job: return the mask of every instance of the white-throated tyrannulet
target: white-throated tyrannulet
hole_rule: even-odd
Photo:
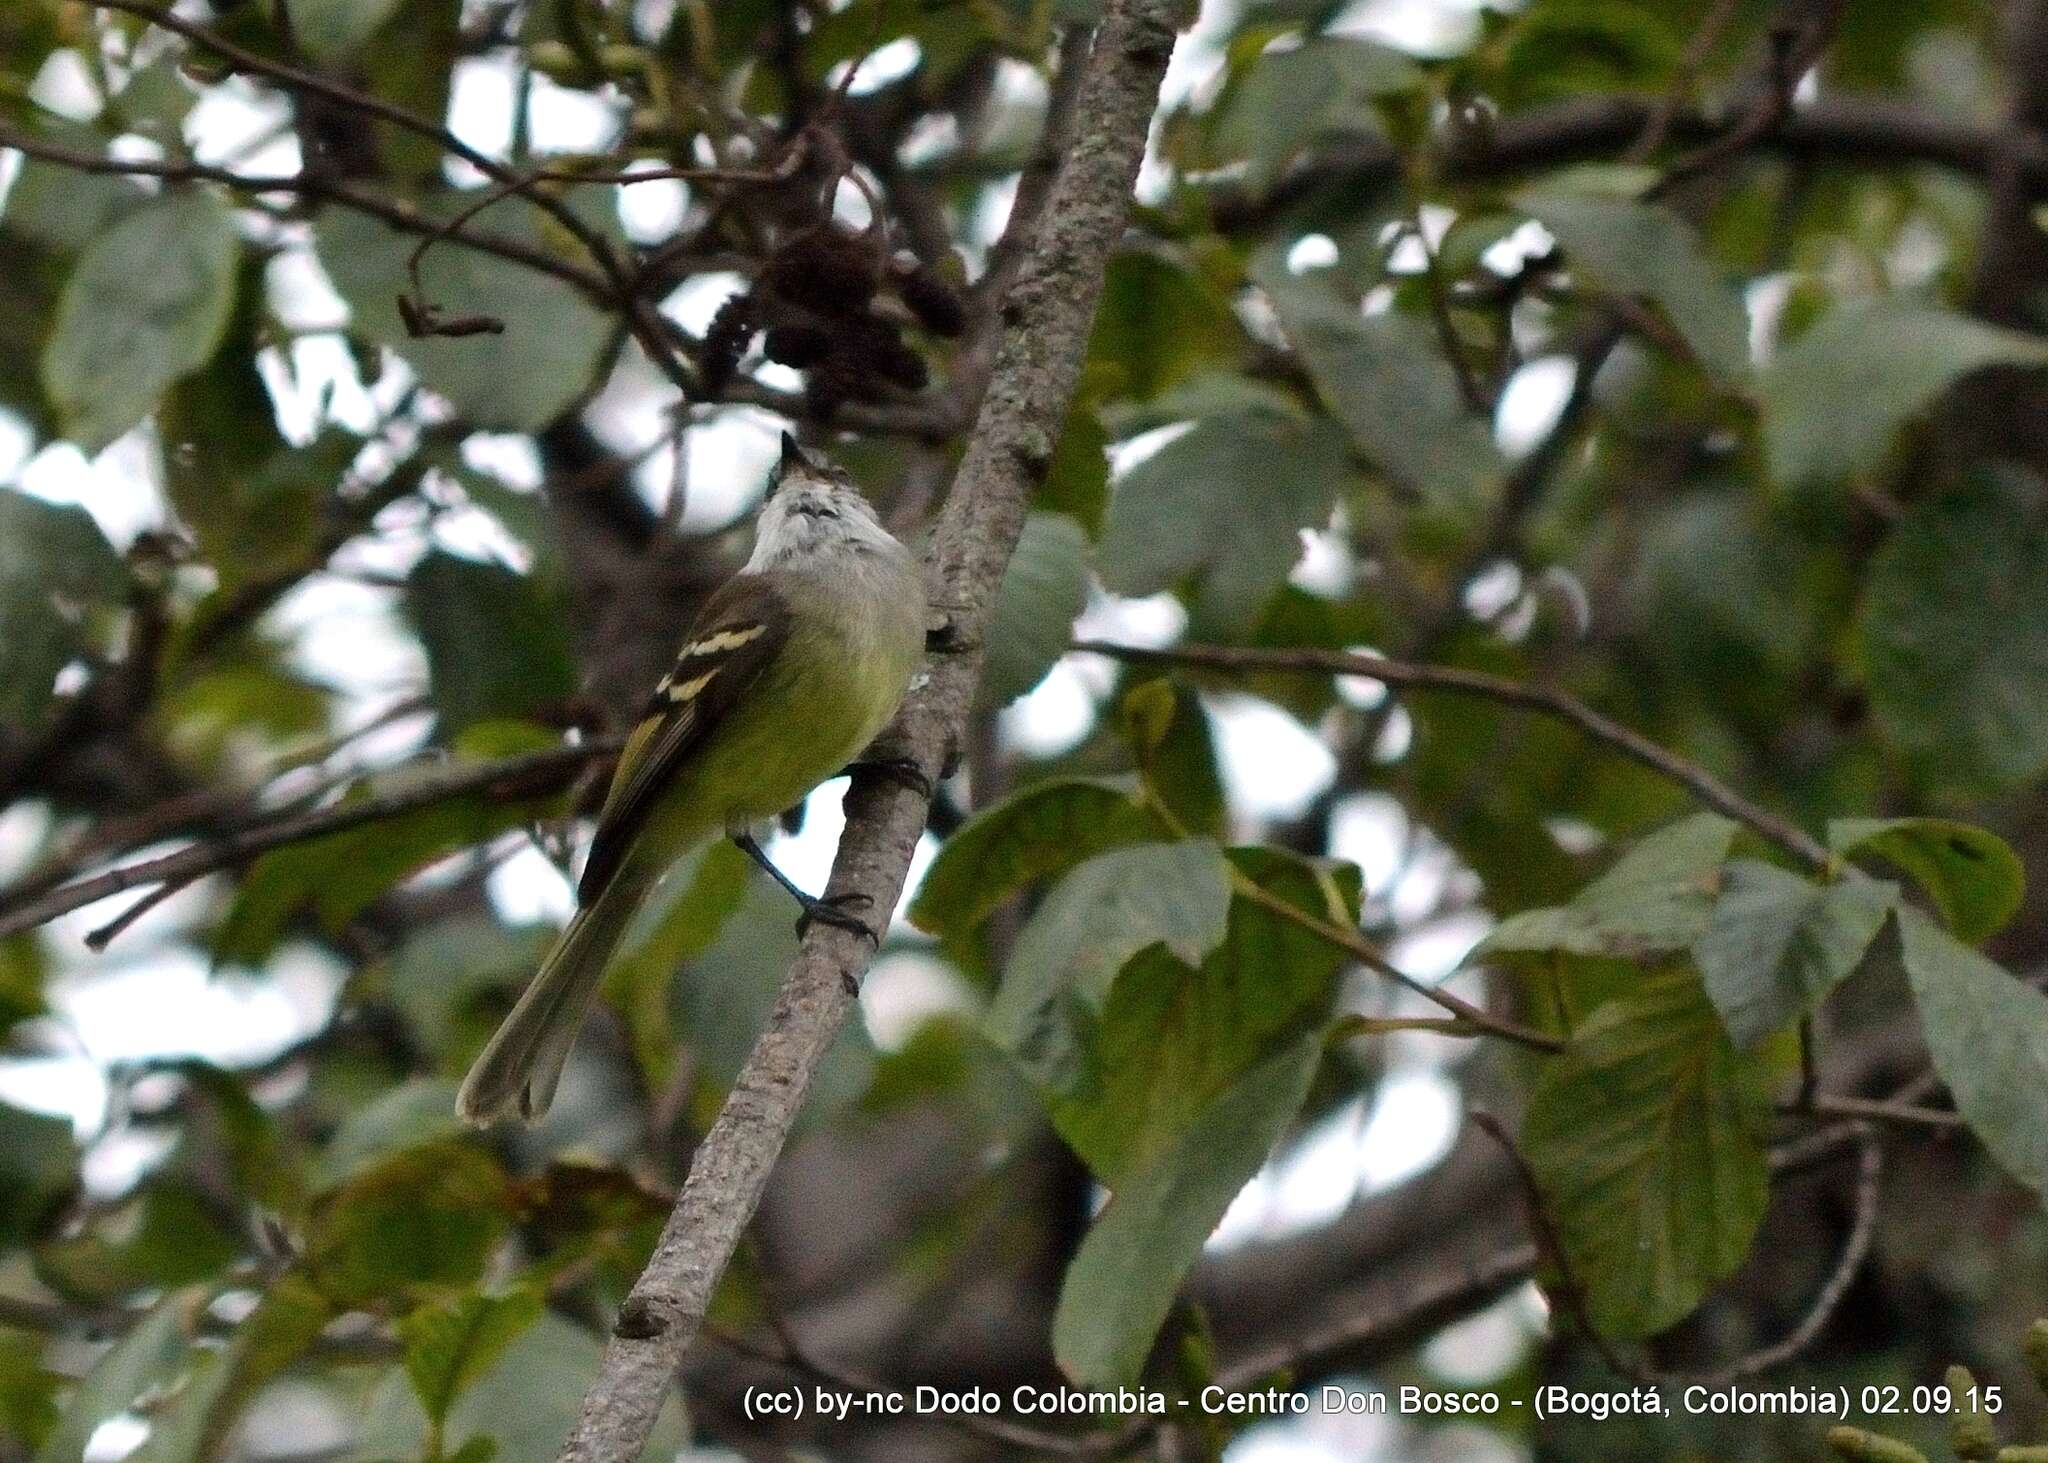
[[[616,947],[650,889],[683,855],[708,838],[730,833],[759,858],[747,829],[790,808],[860,755],[891,720],[923,655],[926,607],[922,577],[913,555],[883,527],[849,476],[785,438],[745,568],[708,599],[620,755],[579,887],[580,909],[471,1069],[457,1098],[460,1116],[479,1125],[512,1114],[531,1121],[547,1110],[585,1012]],[[809,912],[830,918],[830,911],[806,899]]]

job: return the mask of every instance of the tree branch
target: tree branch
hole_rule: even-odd
[[[973,434],[928,552],[928,571],[951,629],[948,644],[898,718],[901,746],[928,776],[942,771],[966,724],[996,589],[1021,531],[1030,492],[1046,471],[1083,359],[1109,257],[1123,233],[1138,167],[1175,33],[1171,0],[1111,0],[1095,37],[1082,88],[1081,122],[1013,290],[998,313],[1003,333]],[[631,1463],[637,1460],[684,1352],[699,1332],[714,1289],[758,1203],[811,1082],[851,1008],[869,948],[858,934],[814,924],[786,978],[768,1023],[701,1147],[653,1255],[627,1300],[562,1458],[573,1463]],[[892,781],[863,779],[848,793],[847,822],[827,894],[865,896],[874,911],[894,908],[928,810],[927,798]]]
[[[1704,769],[1593,709],[1567,692],[1483,672],[1398,661],[1377,656],[1306,648],[1269,649],[1190,645],[1156,649],[1082,640],[1071,648],[1132,663],[1194,666],[1235,674],[1274,671],[1363,676],[1396,687],[1476,696],[1561,719],[1687,789],[1705,805],[1739,822],[1804,865],[1816,870],[1827,868],[1833,860],[1826,848],[1801,829],[1745,798]]]
[[[2001,156],[2002,142],[1996,130],[1942,118],[1917,105],[1874,96],[1844,96],[1793,109],[1753,145],[1780,153],[1850,166],[1893,167],[1909,163],[1929,163],[1979,177],[1992,175]],[[1531,109],[1502,119],[1484,142],[1441,158],[1437,175],[1451,181],[1508,177],[1622,153],[1658,117],[1664,98],[1619,96],[1570,101]],[[1382,139],[1361,139],[1308,156],[1262,194],[1233,183],[1218,185],[1210,194],[1217,224],[1228,233],[1257,227],[1325,187],[1372,191],[1396,186],[1403,176],[1400,152]],[[1709,145],[1743,123],[1745,117],[1716,115],[1684,107],[1667,119],[1665,137],[1686,145]],[[2035,144],[2020,159],[2024,171],[2037,179],[2048,169],[2048,149]]]
[[[270,849],[357,827],[471,793],[506,799],[540,796],[566,785],[591,758],[617,751],[622,738],[597,738],[480,764],[461,766],[389,792],[294,815],[257,822],[165,855],[125,865],[68,883],[8,908],[0,904],[0,938],[16,934],[119,892],[161,884],[186,882],[240,864]]]

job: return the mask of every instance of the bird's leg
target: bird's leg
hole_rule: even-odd
[[[864,906],[873,902],[868,895],[855,891],[835,896],[820,897],[809,895],[778,869],[750,833],[744,831],[730,835],[732,842],[767,873],[798,902],[803,912],[796,924],[800,938],[812,922],[821,922],[865,936],[873,947],[880,948],[880,936],[863,920],[843,906],[851,905]]]
[[[903,756],[866,756],[850,764],[843,770],[845,775],[856,777],[863,775],[879,776],[931,802],[934,792],[934,784],[913,757]]]

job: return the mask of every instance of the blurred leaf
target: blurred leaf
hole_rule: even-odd
[[[1866,582],[1863,651],[1873,712],[1883,732],[1937,783],[1992,791],[2025,783],[2048,766],[2048,599],[2038,591],[2048,579],[2048,520],[2039,501],[2024,501],[2016,487],[1981,481],[1970,488],[1916,504],[1874,557]]]
[[[301,746],[330,731],[330,691],[284,668],[285,657],[269,646],[244,638],[225,653],[208,656],[209,669],[184,676],[161,690],[151,720],[180,764],[197,774],[225,771],[246,775],[247,768],[294,744]]]
[[[119,221],[151,201],[151,196],[131,178],[114,175],[88,174],[38,159],[25,159],[0,209],[0,227],[28,242],[64,254],[75,254],[105,234]],[[89,152],[101,150],[102,140],[89,129],[60,125],[41,128],[42,139]]]
[[[60,1413],[55,1397],[64,1379],[41,1364],[42,1339],[0,1330],[0,1439],[11,1439],[25,1450],[37,1450],[54,1431]]]
[[[233,304],[239,246],[230,210],[209,192],[190,191],[164,196],[126,215],[86,249],[66,285],[42,364],[44,386],[64,421],[66,432],[88,455],[95,454],[144,418],[170,383],[205,363],[227,322]]]
[[[421,272],[427,300],[452,315],[486,315],[505,322],[503,335],[456,338],[411,338],[394,303],[412,290],[405,263],[419,240],[353,211],[325,210],[314,227],[321,262],[351,309],[352,328],[396,350],[419,374],[424,385],[449,399],[461,415],[479,427],[532,431],[552,422],[591,387],[613,323],[567,284],[518,264],[461,247],[439,246],[424,256]],[[522,199],[484,209],[472,226],[547,248],[532,210]]]
[[[1748,1049],[1812,1008],[1838,983],[1858,968],[1897,900],[1896,886],[1859,877],[1820,885],[1767,863],[1741,858],[1728,862],[1710,923],[1691,949],[1708,995],[1737,1048]]]
[[[345,1307],[366,1306],[404,1296],[423,1285],[467,1285],[475,1283],[507,1221],[505,1180],[495,1161],[477,1149],[457,1141],[408,1148],[357,1174],[318,1202],[307,1233],[306,1260],[319,1289]]]
[[[1721,884],[1721,867],[1738,829],[1731,819],[1701,812],[1644,837],[1608,870],[1566,905],[1522,912],[1503,921],[1469,957],[1475,963],[1505,955],[1552,951],[1635,960],[1688,948],[1706,931]]]
[[[1033,689],[1067,649],[1074,622],[1085,607],[1088,589],[1087,538],[1077,522],[1064,514],[1036,512],[1030,514],[997,593],[978,699],[986,706],[1002,707]]]
[[[1346,468],[1342,438],[1330,422],[1301,423],[1260,413],[1201,420],[1124,474],[1116,485],[1097,559],[1104,585],[1116,594],[1141,595],[1177,588],[1185,578],[1199,578],[1192,615],[1199,632],[1231,637],[1251,625],[1301,555],[1300,530],[1325,526]]]
[[[1768,1199],[1769,1091],[1754,1067],[1737,1055],[1691,972],[1676,970],[1647,975],[1628,995],[1600,1006],[1580,1027],[1567,1051],[1540,1066],[1524,1119],[1521,1145],[1542,1187],[1595,1329],[1618,1338],[1652,1335],[1690,1314],[1713,1284],[1731,1274],[1745,1259]]]
[[[32,723],[51,702],[56,674],[86,647],[89,614],[118,605],[127,588],[127,569],[85,508],[55,505],[12,489],[0,488],[0,727]]]
[[[336,1312],[329,1302],[297,1273],[287,1273],[273,1282],[221,1351],[198,1353],[195,1372],[161,1409],[152,1412],[150,1435],[142,1446],[128,1456],[130,1463],[207,1463],[221,1456],[233,1428],[258,1392],[305,1351]]]
[[[543,1308],[540,1293],[530,1288],[517,1288],[498,1294],[466,1293],[448,1300],[426,1304],[405,1317],[398,1328],[405,1345],[405,1368],[428,1419],[437,1429],[445,1423],[452,1406],[478,1377],[491,1369],[524,1331],[540,1318]]]
[[[747,900],[756,872],[750,860],[733,845],[723,840],[704,845],[688,868],[670,874],[660,887],[675,891],[665,904],[658,904],[644,935],[628,943],[614,959],[604,978],[603,992],[625,1019],[635,1055],[652,1090],[659,1090],[673,1075],[681,1047],[670,1019],[672,987],[685,967],[710,949]]]
[[[1491,500],[1505,468],[1486,419],[1467,407],[1438,335],[1426,322],[1391,309],[1367,318],[1319,276],[1291,277],[1275,262],[1257,276],[1326,402],[1361,450],[1389,477],[1430,505],[1471,511]]]
[[[33,1258],[38,1277],[68,1299],[100,1305],[141,1290],[157,1292],[215,1277],[244,1252],[244,1235],[226,1227],[197,1185],[173,1176],[157,1175],[114,1211],[96,1216],[90,1226],[38,1247]]]
[[[1743,303],[1688,223],[1667,208],[1625,200],[1547,190],[1529,190],[1515,196],[1515,205],[1540,222],[1564,250],[1569,264],[1611,295],[1649,300],[1659,307],[1708,372],[1725,381],[1740,381],[1749,375],[1748,325]]]
[[[1216,846],[1204,839],[1181,842],[1139,844],[1101,854],[1076,866],[1055,885],[1017,937],[1000,986],[984,1020],[984,1030],[1042,1086],[1069,1087],[1079,1077],[1075,1033],[1094,1025],[1118,972],[1135,953],[1158,942],[1187,966],[1199,965],[1224,937],[1231,896],[1228,867]]]
[[[100,1356],[65,1404],[58,1423],[35,1456],[37,1463],[83,1463],[87,1447],[100,1425],[128,1410],[146,1391],[173,1381],[185,1364],[190,1350],[190,1328],[205,1300],[202,1291],[186,1290],[168,1294],[140,1321]]]
[[[2048,997],[1965,945],[1916,910],[1901,908],[1897,922],[1904,965],[1919,1010],[1932,1064],[1951,1094],[1956,1107],[2004,1170],[2039,1194],[2048,1194]]]
[[[360,912],[399,881],[449,853],[484,842],[537,816],[545,805],[539,802],[498,802],[478,793],[450,798],[358,826],[278,848],[259,856],[246,873],[213,943],[215,958],[222,963],[258,963],[274,949],[292,919],[310,910],[329,934],[338,933]],[[350,800],[375,796],[443,769],[415,767],[376,777],[351,789]]]
[[[575,671],[566,633],[566,610],[558,589],[504,567],[436,551],[422,558],[408,578],[403,608],[420,636],[428,657],[434,700],[444,734],[451,734],[479,720],[522,717],[562,703],[575,692]]]
[[[215,475],[224,466],[214,451],[189,453],[196,460],[181,467],[175,449],[166,476],[181,522],[193,531],[205,559],[217,569],[223,599],[250,582],[284,580],[320,567],[320,537],[326,507],[364,445],[364,438],[346,429],[328,428],[306,446],[280,444],[257,463],[231,467],[232,476]],[[217,386],[211,402],[191,402],[200,378],[177,389],[181,407],[200,406],[164,423],[168,431],[210,442],[242,436],[261,446],[274,408],[253,369],[253,354],[244,354],[236,361],[219,360],[211,370],[247,369],[255,397],[231,417],[200,415],[202,411],[227,412]],[[211,603],[198,612],[203,617],[214,607]]]
[[[0,1246],[13,1247],[34,1236],[76,1187],[79,1156],[70,1121],[0,1103]]]
[[[310,1177],[315,1191],[331,1188],[392,1154],[459,1135],[464,1130],[455,1112],[456,1082],[442,1078],[413,1077],[386,1091],[366,1105],[350,1112],[316,1161]]]
[[[1106,398],[1127,397],[1146,400],[1208,368],[1234,366],[1245,349],[1244,333],[1223,297],[1198,275],[1154,252],[1126,251],[1111,258],[1086,358]],[[1111,371],[1121,385],[1110,390]]]
[[[1079,523],[1090,538],[1099,535],[1108,500],[1108,437],[1100,415],[1089,395],[1086,380],[1069,411],[1052,462],[1037,493],[1037,503],[1050,513],[1064,515]]]
[[[498,1448],[490,1463],[553,1463],[579,1413],[584,1393],[597,1368],[603,1346],[598,1337],[555,1314],[545,1313],[511,1342],[496,1360],[465,1389],[449,1411],[444,1440],[454,1452],[464,1450],[477,1438],[494,1439]],[[365,1400],[362,1433],[356,1443],[357,1456],[365,1459],[421,1457],[429,1425],[403,1369],[395,1367]],[[641,1457],[652,1460],[673,1458],[687,1440],[680,1408],[671,1394]]]
[[[1034,785],[977,814],[945,840],[908,911],[916,926],[945,940],[968,934],[1009,897],[1033,882],[1059,873],[1107,849],[1165,836],[1166,831],[1144,805],[1121,786],[1099,780],[1057,779]]]
[[[1201,835],[1220,836],[1228,819],[1214,736],[1200,696],[1189,688],[1175,684],[1173,688],[1173,707],[1163,735],[1151,751],[1149,765],[1152,791],[1190,831]]]
[[[1424,74],[1411,58],[1389,47],[1352,36],[1321,36],[1286,49],[1267,49],[1249,59],[1221,106],[1211,130],[1211,146],[1218,161],[1246,160],[1250,165],[1248,180],[1255,189],[1272,182],[1296,153],[1317,142],[1347,135],[1381,136],[1383,131],[1375,106],[1380,98],[1421,88]]]
[[[2014,850],[1996,834],[1973,825],[1940,818],[1908,817],[1881,819],[1837,819],[1828,824],[1829,849],[1845,858],[1860,855],[1881,858],[1908,875],[1933,899],[1955,936],[1968,943],[1980,942],[2001,929],[2021,907],[2025,888],[2025,870]]]
[[[1124,963],[1093,1020],[1076,1023],[1067,1034],[1078,1059],[1059,1059],[1042,1091],[1061,1136],[1112,1189],[1173,1149],[1204,1107],[1254,1067],[1327,1017],[1336,976],[1349,959],[1318,935],[1258,904],[1239,898],[1230,903],[1224,940],[1194,967],[1180,960],[1163,944],[1152,944]],[[1358,888],[1355,868],[1336,870],[1272,848],[1239,848],[1226,855],[1238,870],[1274,895],[1326,921],[1355,922]],[[1207,936],[1191,916],[1178,924],[1177,939],[1190,947]]]
[[[0,1040],[4,1040],[10,1028],[22,1021],[45,1013],[49,1009],[44,996],[46,962],[40,942],[32,931],[0,938]]]
[[[329,61],[353,51],[367,41],[401,6],[404,0],[288,0],[293,33],[304,51],[316,61]]]
[[[1837,483],[1876,470],[1900,430],[1961,376],[1994,364],[2048,364],[2048,342],[1915,301],[1886,299],[1866,306],[1838,306],[1777,355],[1759,379],[1765,443],[1774,478],[1789,487]]]
[[[1605,0],[1550,0],[1523,10],[1513,21],[1501,60],[1501,103],[1510,105],[1619,89],[1657,91],[1667,84],[1680,62],[1683,45],[1664,22],[1637,4]]]
[[[1062,1369],[1078,1387],[1106,1388],[1134,1384],[1185,1275],[1233,1199],[1256,1172],[1301,1107],[1323,1047],[1312,1032],[1294,1040],[1244,1072],[1194,1114],[1168,1150],[1118,1182],[1109,1203],[1095,1220],[1065,1275],[1053,1329],[1053,1350]]]
[[[387,977],[391,996],[409,1023],[420,1046],[444,1059],[443,1071],[450,1076],[475,1053],[459,1046],[460,1018],[488,990],[521,988],[559,932],[549,925],[528,925],[510,928],[487,916],[441,922],[413,935],[391,958]]]

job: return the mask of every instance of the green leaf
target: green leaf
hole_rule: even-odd
[[[453,1405],[475,1380],[495,1365],[514,1341],[541,1316],[543,1308],[539,1291],[523,1287],[492,1295],[471,1292],[420,1307],[401,1320],[399,1330],[405,1347],[404,1364],[416,1394],[428,1417],[437,1428],[444,1424]]]
[[[1969,943],[1980,942],[2004,926],[2018,910],[2024,896],[2025,870],[2019,858],[2001,837],[1975,825],[1940,818],[1912,817],[1883,819],[1836,819],[1828,825],[1829,849],[1845,857],[1868,855],[1883,859],[1912,878],[1932,898],[1957,938]]]
[[[443,1432],[450,1463],[456,1455],[474,1463],[480,1439],[495,1441],[497,1448],[489,1463],[553,1463],[579,1413],[584,1393],[597,1370],[603,1346],[597,1336],[555,1314],[546,1313],[524,1330],[467,1387],[451,1406]],[[422,1457],[430,1426],[404,1370],[395,1366],[363,1402],[363,1426],[354,1455],[365,1459]],[[675,1395],[671,1395],[641,1456],[647,1460],[667,1460],[686,1450],[686,1431]]]
[[[1102,780],[1054,779],[1031,786],[973,817],[946,840],[924,879],[909,911],[910,920],[922,929],[945,940],[968,934],[1013,894],[1036,881],[1059,873],[1105,850],[1167,835],[1152,813],[1124,787]]]
[[[428,658],[434,702],[444,733],[451,734],[477,721],[524,717],[561,703],[575,692],[575,671],[566,631],[566,608],[558,589],[503,567],[436,551],[423,558],[407,578],[404,611],[418,631]]]
[[[1052,890],[1018,935],[1000,986],[985,1018],[984,1029],[1040,1086],[1063,1087],[1072,1082],[1079,1057],[1074,1034],[1094,1022],[1119,971],[1136,952],[1158,942],[1187,966],[1199,965],[1224,938],[1231,897],[1228,866],[1216,846],[1204,839],[1181,842],[1140,844],[1102,854],[1075,867]]]
[[[128,1456],[132,1463],[206,1463],[221,1456],[237,1421],[264,1386],[304,1353],[335,1314],[335,1308],[300,1274],[288,1273],[274,1281],[222,1350],[199,1353],[194,1371],[161,1409],[151,1413],[151,1434],[141,1448]]]
[[[229,209],[209,192],[186,191],[168,195],[128,214],[87,248],[66,284],[42,363],[43,383],[70,436],[88,455],[96,453],[144,419],[168,385],[207,362],[228,320],[234,299],[239,245]]]
[[[1889,299],[1865,306],[1836,308],[1778,354],[1759,379],[1767,454],[1775,479],[1788,487],[1834,483],[1869,472],[1880,464],[1900,430],[1958,378],[1993,364],[2048,364],[2048,342],[1915,301]]]
[[[491,1157],[463,1143],[444,1142],[403,1149],[331,1191],[317,1204],[307,1234],[306,1259],[321,1290],[345,1306],[364,1306],[402,1296],[423,1285],[468,1285],[476,1282],[507,1222],[505,1177]]]
[[[290,0],[289,7],[293,32],[300,46],[315,60],[328,61],[352,52],[365,43],[400,7],[404,0]]]
[[[14,1246],[34,1235],[76,1186],[78,1155],[70,1121],[0,1103],[0,1246]]]
[[[1244,333],[1226,300],[1201,277],[1154,252],[1130,251],[1116,255],[1108,267],[1086,360],[1104,400],[1114,395],[1146,400],[1207,369],[1234,366],[1245,351]],[[1122,384],[1111,391],[1112,378]]]
[[[705,846],[687,872],[672,873],[661,887],[675,891],[664,907],[659,905],[644,936],[629,941],[604,975],[603,992],[625,1020],[633,1049],[652,1090],[660,1091],[674,1074],[681,1045],[671,1019],[671,990],[688,965],[706,954],[746,903],[756,871],[748,858],[726,840]]]
[[[65,1404],[60,1419],[36,1455],[36,1463],[81,1463],[87,1446],[100,1425],[128,1410],[145,1392],[173,1381],[183,1368],[190,1352],[190,1330],[205,1299],[202,1291],[186,1290],[167,1294],[148,1314],[101,1355]]]
[[[1301,554],[1300,530],[1326,524],[1346,469],[1343,440],[1333,425],[1255,413],[1202,420],[1123,475],[1116,485],[1097,559],[1104,586],[1120,594],[1141,595],[1179,588],[1184,579],[1199,578],[1192,614],[1199,630],[1229,637],[1251,626]]]
[[[1595,1328],[1607,1336],[1642,1337],[1664,1329],[1690,1313],[1713,1285],[1735,1271],[1747,1254],[1767,1202],[1769,1093],[1756,1068],[1737,1055],[1691,972],[1677,970],[1647,976],[1632,993],[1603,1005],[1584,1022],[1567,1051],[1540,1067],[1525,1116],[1521,1144],[1542,1188]]]
[[[1902,907],[1897,920],[1904,966],[1919,1010],[1932,1063],[1965,1120],[2002,1167],[2038,1194],[2048,1195],[2048,997],[1965,945],[1919,912]]]
[[[1432,506],[1470,510],[1492,499],[1505,468],[1485,418],[1467,407],[1436,331],[1423,321],[1393,309],[1364,317],[1356,300],[1342,297],[1319,275],[1291,277],[1275,258],[1255,275],[1314,378],[1320,395],[1359,447],[1388,477]]]
[[[401,880],[455,850],[475,845],[537,817],[548,805],[542,800],[499,803],[481,794],[447,798],[409,811],[263,853],[249,868],[212,946],[216,959],[223,963],[258,964],[274,949],[292,919],[310,911],[329,934],[337,934],[367,906]],[[369,798],[445,772],[442,767],[411,767],[370,779],[350,791],[349,799]]]
[[[1686,949],[1706,930],[1720,885],[1720,870],[1737,830],[1734,822],[1718,815],[1702,813],[1686,818],[1645,838],[1565,906],[1522,912],[1504,921],[1473,953],[1475,962],[1503,955],[1551,951],[1634,960]]]
[[[1067,417],[1051,463],[1034,501],[1050,513],[1063,514],[1079,523],[1091,539],[1099,534],[1109,497],[1108,478],[1108,435],[1093,398],[1103,389],[1098,381],[1093,387],[1086,376]]]
[[[1268,185],[1295,154],[1315,142],[1344,135],[1380,136],[1384,132],[1374,105],[1380,98],[1419,89],[1424,77],[1414,60],[1392,48],[1353,36],[1313,37],[1292,48],[1266,50],[1252,58],[1224,102],[1211,131],[1211,146],[1217,161],[1248,160],[1249,182],[1255,189]]]
[[[1240,897],[1230,902],[1224,939],[1193,968],[1158,942],[1126,961],[1094,1014],[1075,1001],[1064,1008],[1076,1018],[1063,1037],[1077,1055],[1044,1065],[1041,1093],[1063,1138],[1112,1188],[1174,1147],[1201,1111],[1250,1069],[1327,1018],[1337,975],[1348,960],[1338,948],[1290,919]],[[1355,868],[1337,869],[1273,849],[1240,847],[1227,854],[1234,868],[1270,893],[1324,921],[1349,926],[1356,918],[1358,886]]]
[[[1883,732],[1938,784],[1974,791],[1998,790],[2026,783],[2048,766],[2048,599],[2038,591],[2048,579],[2048,519],[2013,486],[1981,481],[1966,489],[1915,505],[1874,557],[1867,580],[1862,648],[1873,712]]]
[[[310,1177],[315,1191],[331,1188],[394,1153],[458,1135],[463,1129],[454,1109],[457,1084],[451,1079],[412,1077],[349,1112],[315,1164]]]
[[[997,595],[979,695],[984,705],[1003,706],[1034,688],[1067,649],[1074,622],[1085,606],[1088,586],[1087,539],[1078,522],[1062,514],[1034,512],[1028,518]]]
[[[1711,921],[1691,949],[1707,993],[1735,1045],[1747,1050],[1812,1008],[1833,986],[1857,969],[1895,903],[1898,891],[1890,884],[1859,878],[1821,885],[1760,861],[1740,859],[1728,863]]]
[[[197,1184],[171,1175],[154,1175],[139,1192],[110,1212],[96,1213],[88,1226],[38,1247],[33,1257],[37,1277],[69,1299],[99,1306],[140,1291],[159,1292],[214,1277],[244,1252],[245,1234],[222,1225],[218,1193],[211,1200]]]
[[[1202,1106],[1169,1150],[1123,1180],[1083,1241],[1063,1280],[1053,1331],[1054,1354],[1064,1372],[1080,1387],[1105,1388],[1134,1384],[1184,1277],[1234,1197],[1257,1171],[1300,1108],[1317,1067],[1322,1042],[1311,1032],[1278,1049]]]
[[[448,398],[467,421],[479,427],[534,431],[554,420],[591,387],[613,323],[569,285],[519,264],[461,247],[438,246],[427,253],[421,267],[426,299],[449,315],[485,315],[504,322],[504,333],[493,336],[411,338],[394,303],[413,288],[405,265],[418,241],[356,211],[326,210],[314,226],[320,260],[350,308],[352,329],[391,347],[413,367],[428,388]],[[487,207],[470,226],[541,247],[549,247],[533,210],[523,199]]]
[[[128,570],[84,507],[55,505],[12,489],[0,488],[0,727],[32,723],[50,705],[56,675],[88,645],[89,614],[116,606],[126,591]]]
[[[0,1331],[0,1437],[14,1440],[27,1458],[28,1450],[38,1449],[53,1433],[60,1415],[56,1397],[63,1378],[42,1364],[42,1339],[25,1334]]]
[[[1708,372],[1727,381],[1743,380],[1749,373],[1747,316],[1741,301],[1688,223],[1667,208],[1622,199],[1533,189],[1516,195],[1514,204],[1542,224],[1563,249],[1572,268],[1612,295],[1648,300],[1657,305]]]
[[[552,926],[536,924],[510,928],[485,915],[437,923],[413,935],[390,959],[388,973],[389,996],[404,1015],[419,1046],[443,1058],[442,1070],[451,1076],[474,1055],[474,1048],[464,1046],[465,1020],[489,991],[522,988],[559,932]],[[483,1031],[474,1032],[480,1045]]]

